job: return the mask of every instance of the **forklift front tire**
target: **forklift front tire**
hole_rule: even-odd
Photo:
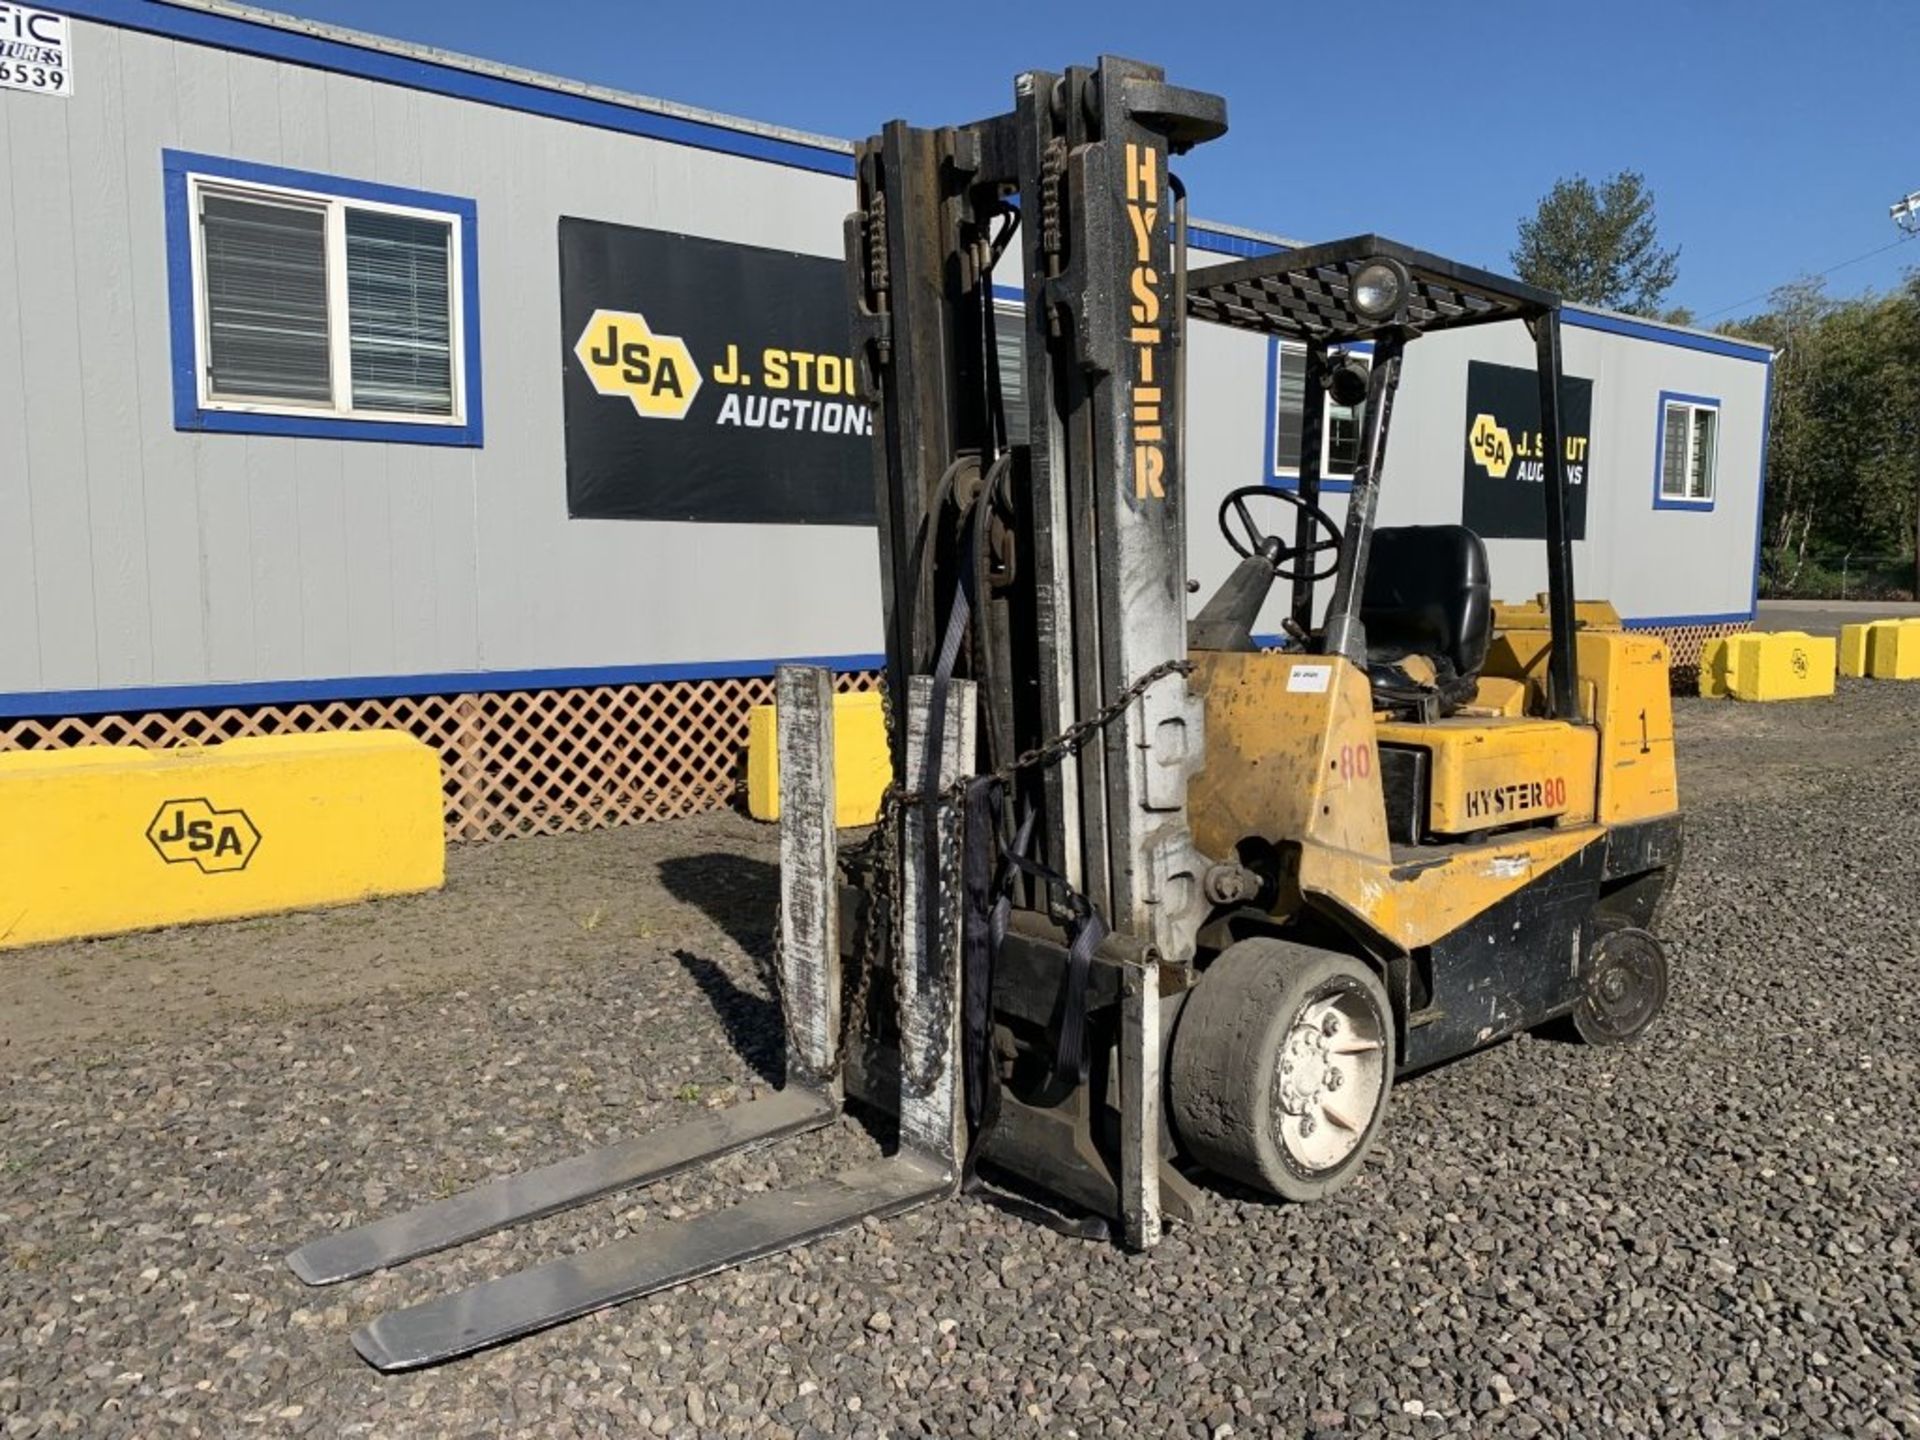
[[[1393,1012],[1375,971],[1353,957],[1268,937],[1255,937],[1231,946],[1209,965],[1184,1006],[1170,1056],[1170,1103],[1178,1136],[1195,1160],[1225,1176],[1293,1202],[1316,1200],[1336,1190],[1355,1174],[1380,1129],[1391,1089],[1396,1055]]]

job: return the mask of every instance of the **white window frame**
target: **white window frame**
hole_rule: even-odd
[[[1336,470],[1330,469],[1331,412],[1334,407],[1331,395],[1322,392],[1320,475],[1323,482],[1330,481],[1345,484],[1352,480],[1356,466]],[[1302,342],[1276,339],[1274,343],[1280,348],[1276,355],[1271,401],[1273,412],[1271,430],[1277,451],[1279,436],[1279,407],[1282,393],[1279,368],[1289,353],[1296,355],[1304,362],[1306,347]],[[1300,472],[1298,454],[1290,456],[1284,460],[1276,453],[1269,458],[1273,477],[1298,481]],[[1330,348],[1327,356],[1329,367],[1350,356],[1371,369],[1373,356],[1370,348],[1350,347]]]
[[[457,428],[467,424],[464,241],[462,217],[452,212],[188,172],[188,225],[194,318],[196,397],[201,410],[360,421],[388,424]],[[209,195],[310,208],[324,212],[327,280],[331,404],[315,404],[215,395],[211,389],[202,199]],[[352,361],[346,258],[346,214],[349,209],[384,213],[445,224],[449,235],[448,286],[451,412],[442,415],[353,406]]]
[[[1656,452],[1655,502],[1662,508],[1711,508],[1717,503],[1717,472],[1720,455],[1721,401],[1711,397],[1684,395],[1661,391]],[[1704,495],[1693,495],[1688,490],[1697,452],[1698,432],[1695,417],[1699,412],[1713,415],[1711,453],[1705,473],[1706,489]],[[1677,490],[1669,490],[1666,463],[1668,429],[1676,411],[1684,413],[1686,432],[1686,452]]]

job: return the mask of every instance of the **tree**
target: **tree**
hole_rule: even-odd
[[[1658,243],[1653,196],[1639,172],[1620,171],[1596,187],[1583,176],[1559,179],[1530,216],[1519,222],[1517,243],[1509,257],[1520,279],[1557,292],[1569,300],[1646,316],[1658,315],[1662,299],[1677,277],[1678,247],[1663,250]]]
[[[1799,281],[1775,291],[1767,313],[1723,328],[1775,348],[1763,535],[1765,579],[1772,594],[1819,593],[1822,568],[1849,559],[1905,553],[1920,517],[1916,502],[1920,479],[1920,272],[1914,272],[1900,291],[1837,301],[1826,295],[1818,279]]]

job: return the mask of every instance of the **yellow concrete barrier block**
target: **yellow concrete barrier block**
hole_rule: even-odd
[[[1830,696],[1835,692],[1837,641],[1831,637],[1818,637],[1799,632],[1739,634],[1711,644],[1703,654],[1700,679],[1701,695],[1729,695],[1739,700],[1770,701]]]
[[[1871,678],[1905,680],[1920,679],[1920,620],[1907,620],[1875,622],[1867,627],[1865,674]]]
[[[1728,683],[1733,636],[1709,640],[1703,648],[1698,671],[1698,693],[1704,698],[1728,698],[1731,694]]]
[[[1899,623],[1891,619],[1843,624],[1840,631],[1838,656],[1839,674],[1857,678],[1866,676],[1868,651],[1871,632],[1877,627],[1893,625]]]
[[[1494,627],[1497,631],[1514,630],[1544,630],[1550,627],[1548,595],[1542,591],[1533,601],[1517,602],[1494,601]],[[1623,628],[1621,619],[1613,604],[1604,600],[1576,600],[1574,607],[1575,628],[1608,631],[1616,631]]]
[[[834,696],[835,782],[836,823],[841,827],[871,824],[876,819],[883,794],[892,777],[882,698],[877,691]],[[757,819],[771,821],[779,819],[779,784],[775,705],[754,706],[749,715],[748,812]]]
[[[0,755],[0,948],[357,901],[375,896],[430,890],[443,883],[445,850],[439,761],[435,751],[404,733],[371,731],[236,739],[216,746],[155,750],[105,746]]]

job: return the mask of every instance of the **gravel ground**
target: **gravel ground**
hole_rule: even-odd
[[[1677,966],[1671,1008],[1642,1046],[1616,1053],[1527,1038],[1397,1087],[1389,1134],[1359,1180],[1333,1203],[1299,1210],[1226,1194],[1149,1257],[1066,1239],[972,1201],[947,1203],[430,1372],[383,1379],[356,1359],[347,1331],[378,1311],[710,1203],[715,1195],[814,1175],[874,1147],[852,1124],[336,1290],[303,1289],[281,1257],[310,1236],[764,1086],[779,1044],[761,968],[773,900],[772,835],[732,816],[456,853],[444,894],[368,908],[10,954],[0,984],[0,1435],[812,1435],[1807,1435],[1920,1436],[1920,1264],[1914,885],[1920,854],[1920,687],[1853,683],[1836,700],[1781,707],[1680,704],[1691,853],[1664,926]]]
[[[1837,635],[1843,624],[1887,618],[1909,618],[1920,616],[1920,603],[1908,601],[1862,600],[1788,600],[1760,600],[1756,620],[1756,628],[1770,631],[1799,630],[1814,634]]]

